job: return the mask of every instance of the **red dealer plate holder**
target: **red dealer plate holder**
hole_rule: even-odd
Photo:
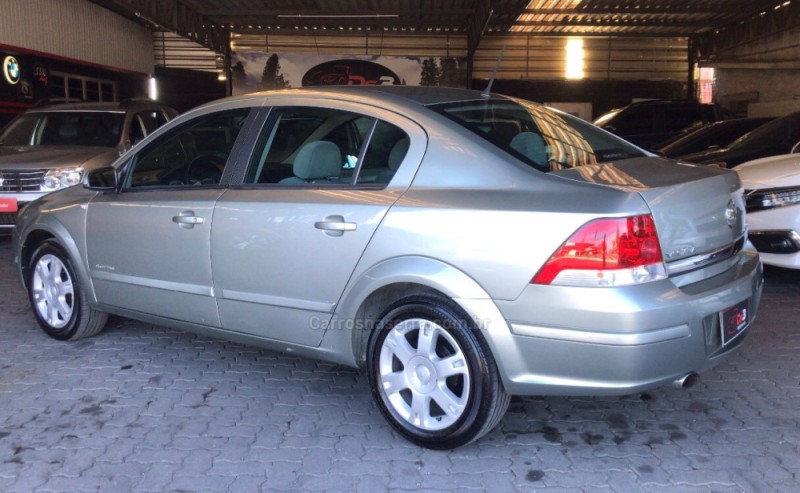
[[[748,300],[745,300],[720,312],[720,323],[722,343],[724,347],[748,328],[750,321],[750,317],[748,312],[749,304]]]
[[[18,207],[17,200],[14,198],[0,198],[0,213],[9,213],[18,212]]]

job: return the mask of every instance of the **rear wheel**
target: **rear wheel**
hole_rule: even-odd
[[[94,335],[104,328],[107,318],[107,314],[95,310],[89,307],[85,293],[77,277],[70,258],[55,241],[49,240],[42,243],[33,254],[29,270],[28,289],[29,298],[38,323],[49,336],[61,340],[73,340]]]
[[[496,365],[485,342],[471,322],[452,301],[435,297],[414,296],[398,301],[387,310],[371,338],[368,347],[367,361],[370,384],[381,411],[395,429],[411,441],[421,446],[434,449],[451,449],[476,440],[495,427],[505,413],[510,399],[500,380]]]

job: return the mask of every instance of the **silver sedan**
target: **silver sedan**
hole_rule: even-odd
[[[52,338],[73,340],[99,333],[110,313],[366,369],[377,405],[394,428],[414,443],[431,448],[452,448],[478,439],[500,422],[512,395],[620,395],[671,383],[685,386],[740,347],[755,316],[761,292],[761,264],[746,235],[742,189],[737,175],[727,170],[678,163],[653,156],[577,118],[526,101],[463,90],[382,86],[269,92],[217,101],[189,112],[158,130],[108,168],[90,172],[83,184],[45,196],[21,210],[15,231],[15,257],[38,323]]]

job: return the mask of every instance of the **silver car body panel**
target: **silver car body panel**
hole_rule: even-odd
[[[214,327],[220,326],[213,290],[210,257],[210,241],[214,203],[224,190],[199,188],[179,194],[169,191],[149,191],[99,195],[88,206],[86,233],[88,247],[86,255],[98,302]],[[174,218],[192,217],[201,222],[190,227],[179,227]]]
[[[529,284],[540,267],[573,232],[594,218],[653,214],[668,264],[709,253],[736,242],[745,233],[739,180],[730,172],[678,165],[655,158],[632,159],[545,174],[536,171],[443,116],[397,94],[335,88],[316,91],[285,91],[225,100],[185,114],[148,136],[144,145],[183,122],[205,113],[243,106],[325,105],[388,119],[411,135],[410,151],[387,188],[331,187],[225,186],[193,190],[185,200],[170,196],[168,191],[101,193],[75,188],[53,194],[21,211],[16,256],[21,261],[27,236],[44,232],[56,237],[81,264],[80,275],[98,308],[122,315],[355,366],[363,365],[363,348],[373,320],[361,319],[366,300],[384,291],[390,299],[403,294],[394,287],[433,291],[455,300],[483,333],[510,394],[623,394],[648,388],[709,367],[738,346],[748,330],[723,347],[717,342],[719,312],[747,299],[754,317],[761,291],[761,265],[756,254],[747,247],[711,264],[658,281],[625,287],[581,288]],[[322,220],[356,224],[336,237],[314,226]],[[173,218],[189,209],[205,221],[188,230],[173,222]],[[228,163],[232,177],[243,176],[249,155],[239,154]],[[196,250],[178,262],[170,256],[150,262],[155,252],[182,252],[190,243]],[[466,93],[452,91],[454,101]]]

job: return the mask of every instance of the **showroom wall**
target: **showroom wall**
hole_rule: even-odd
[[[474,57],[472,87],[484,88],[502,51],[502,60],[497,74],[496,91],[548,103],[581,103],[588,106],[591,116],[596,116],[613,107],[625,105],[637,98],[685,98],[687,82],[688,39],[684,38],[639,38],[583,37],[583,77],[579,80],[566,80],[566,50],[570,37],[512,34],[484,36]],[[262,35],[233,33],[231,45],[233,53],[305,54],[337,56],[378,56],[449,57],[462,58],[467,56],[466,36],[429,33],[418,34],[389,31],[335,34],[321,32],[301,35],[285,34]]]
[[[153,52],[151,34],[148,29],[85,0],[0,0],[0,58],[3,62],[4,77],[0,75],[0,128],[18,114],[40,102],[120,101],[130,97],[147,97],[147,80],[153,71]]]
[[[771,36],[739,45],[717,53],[712,60],[706,61],[701,65],[715,68],[716,85],[715,90],[718,100],[724,104],[740,108],[752,116],[777,116],[794,111],[800,111],[800,35],[800,27]]]
[[[120,70],[145,74],[151,73],[153,68],[152,34],[148,29],[97,5],[84,0],[1,0],[0,5],[0,44],[34,50],[39,52]]]

